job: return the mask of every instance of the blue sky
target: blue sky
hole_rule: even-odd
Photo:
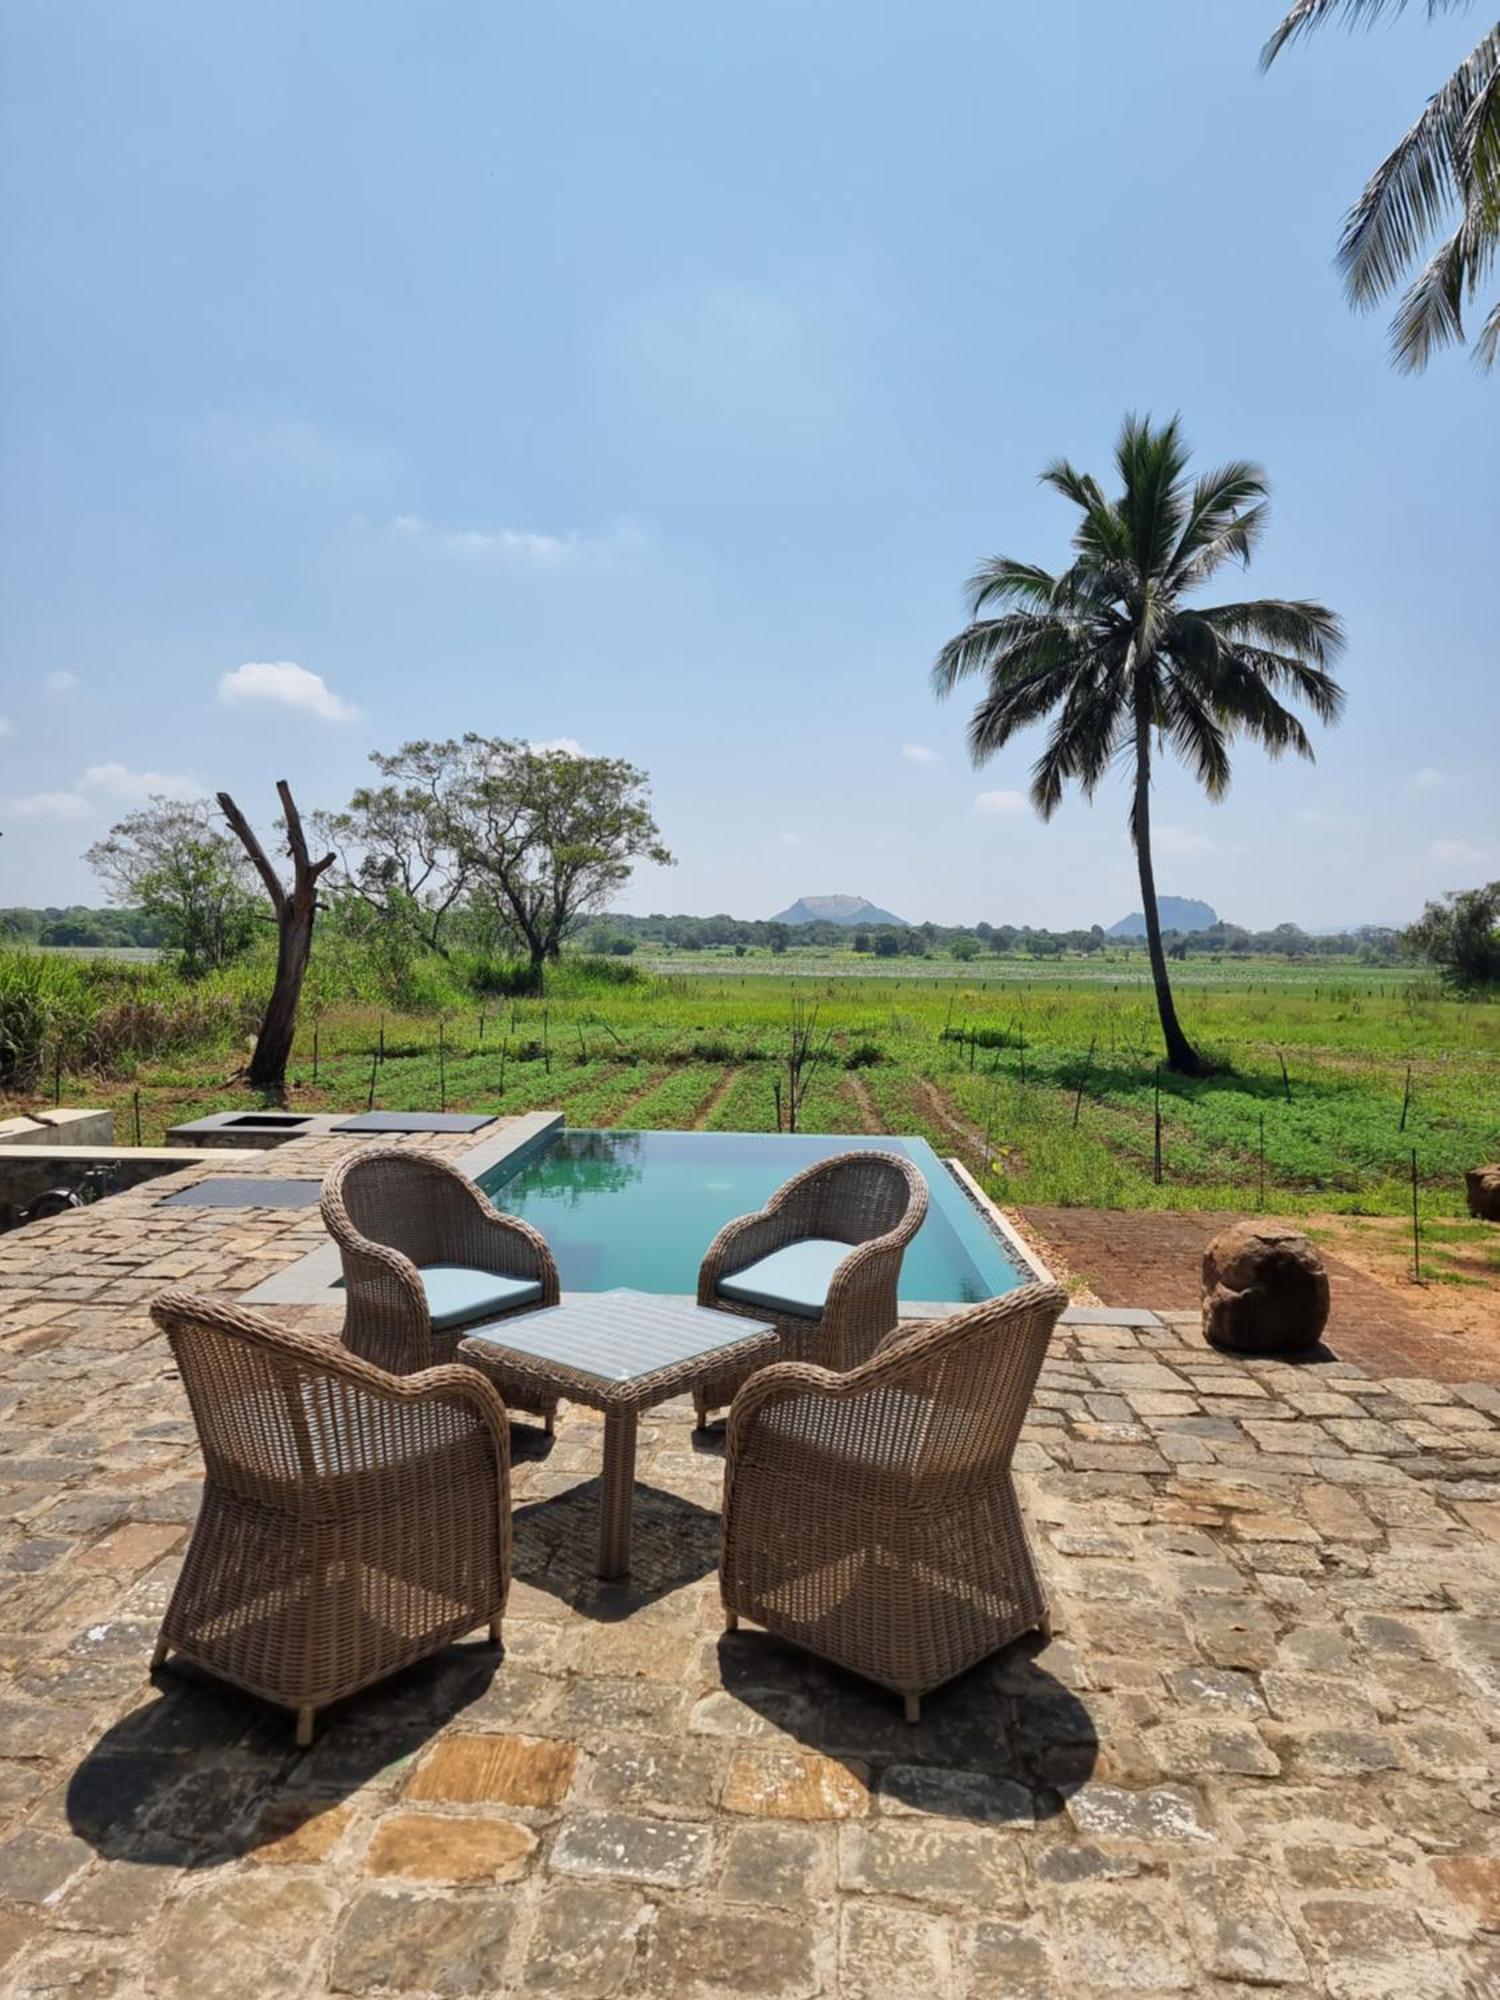
[[[767,915],[800,893],[859,892],[912,918],[1106,924],[1137,902],[1121,791],[1039,825],[1020,804],[1035,743],[973,772],[963,751],[964,700],[933,704],[926,669],[962,613],[962,579],[989,552],[1061,561],[1070,511],[1035,480],[1054,453],[1103,470],[1124,411],[1180,412],[1202,457],[1256,456],[1273,479],[1274,515],[1251,587],[1323,598],[1348,620],[1348,716],[1311,769],[1242,749],[1229,801],[1212,808],[1174,773],[1157,786],[1158,884],[1250,924],[1405,920],[1428,894],[1500,874],[1496,819],[1498,379],[1453,354],[1412,380],[1390,370],[1381,318],[1351,315],[1329,265],[1341,214],[1370,168],[1484,24],[1473,14],[1321,36],[1257,73],[1276,0],[1049,0],[1048,6],[787,4],[307,4],[4,3],[1,56],[0,903],[101,899],[80,853],[147,790],[231,789],[264,822],[280,775],[309,808],[345,800],[370,748],[472,728],[628,756],[648,769],[676,869],[642,871],[626,906]]]

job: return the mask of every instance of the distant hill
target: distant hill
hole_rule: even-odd
[[[1172,896],[1160,896],[1157,901],[1162,931],[1174,930],[1185,933],[1206,930],[1219,921],[1216,911],[1205,902]],[[1144,937],[1147,932],[1143,912],[1133,912],[1107,929],[1106,936],[1128,938]]]
[[[856,895],[804,896],[770,920],[789,925],[829,922],[845,926],[891,926],[908,927],[904,920]]]

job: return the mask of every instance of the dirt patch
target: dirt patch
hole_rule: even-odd
[[[1419,1375],[1441,1380],[1500,1381],[1500,1287],[1490,1282],[1482,1289],[1436,1284],[1418,1287],[1400,1275],[1399,1223],[1391,1219],[1365,1239],[1350,1233],[1360,1226],[1351,1217],[1291,1218],[1290,1226],[1309,1230],[1318,1239],[1328,1269],[1332,1299],[1326,1343],[1337,1355],[1381,1376]],[[1235,1217],[1227,1212],[1124,1211],[1028,1206],[1016,1211],[1053,1265],[1089,1287],[1104,1305],[1191,1312],[1199,1307],[1201,1258],[1208,1241]]]

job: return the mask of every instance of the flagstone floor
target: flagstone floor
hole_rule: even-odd
[[[842,1996],[1323,1995],[1349,2000],[1493,2000],[1500,1992],[1500,1387],[1407,1377],[1378,1381],[1345,1362],[1247,1363],[1205,1349],[1190,1315],[1104,1312],[1062,1327],[1019,1456],[1023,1496],[1054,1601],[1055,1642],[1018,1647],[935,1696],[913,1729],[894,1702],[751,1631],[722,1636],[713,1577],[721,1445],[694,1435],[686,1404],[643,1422],[634,1584],[600,1591],[590,1574],[599,1432],[591,1413],[565,1409],[554,1444],[516,1423],[516,1574],[502,1658],[479,1637],[329,1715],[309,1753],[294,1751],[289,1719],[171,1668],[151,1685],[146,1661],[196,1507],[198,1456],[181,1389],[145,1308],[168,1282],[237,1295],[321,1239],[312,1214],[161,1208],[177,1176],[0,1241],[0,1995],[194,2000],[267,1995]],[[345,1141],[311,1140],[277,1150],[276,1175],[318,1174]]]

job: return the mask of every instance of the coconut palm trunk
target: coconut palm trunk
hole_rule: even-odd
[[[1135,717],[1135,771],[1131,831],[1136,854],[1148,950],[1156,1001],[1169,1068],[1184,1075],[1201,1072],[1202,1062],[1179,1023],[1171,990],[1162,941],[1150,840],[1151,725],[1149,702],[1138,693]]]

